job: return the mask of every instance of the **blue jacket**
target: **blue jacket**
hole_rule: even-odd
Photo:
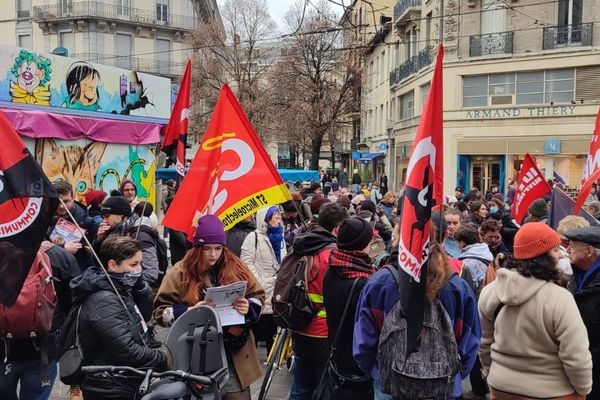
[[[382,268],[370,278],[364,287],[359,298],[355,319],[353,347],[354,358],[363,371],[368,374],[375,380],[379,381],[380,377],[378,363],[376,358],[379,338],[381,330],[385,317],[399,299],[398,287],[390,271],[386,268]],[[454,274],[445,286],[440,294],[439,299],[449,315],[454,327],[455,335],[462,361],[462,369],[455,379],[454,398],[462,395],[462,380],[468,376],[478,355],[481,334],[481,330],[475,295],[465,280]]]

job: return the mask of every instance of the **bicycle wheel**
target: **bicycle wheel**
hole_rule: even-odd
[[[279,369],[280,365],[279,361],[281,352],[284,344],[288,335],[287,330],[282,328],[278,333],[271,356],[267,364],[267,368],[265,372],[265,376],[263,380],[259,394],[258,400],[265,400],[273,378],[275,371]]]

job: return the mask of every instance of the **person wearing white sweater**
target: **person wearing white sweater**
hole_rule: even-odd
[[[480,354],[483,373],[490,388],[490,400],[540,398],[563,399],[585,399],[592,386],[592,363],[586,329],[572,295],[565,289],[558,285],[559,273],[557,266],[560,255],[560,236],[546,225],[537,221],[525,225],[516,233],[514,247],[514,259],[507,269],[500,269],[495,281],[483,288],[478,305],[482,327]]]

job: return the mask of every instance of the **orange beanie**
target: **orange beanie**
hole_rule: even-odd
[[[523,225],[518,231],[515,236],[514,243],[514,255],[515,259],[532,259],[548,252],[561,243],[560,237],[552,228],[541,222],[531,222]]]

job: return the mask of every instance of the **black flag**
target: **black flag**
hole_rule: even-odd
[[[58,203],[58,195],[38,163],[30,153],[2,111],[0,111],[0,187],[0,303],[8,307],[14,304],[45,235]]]

